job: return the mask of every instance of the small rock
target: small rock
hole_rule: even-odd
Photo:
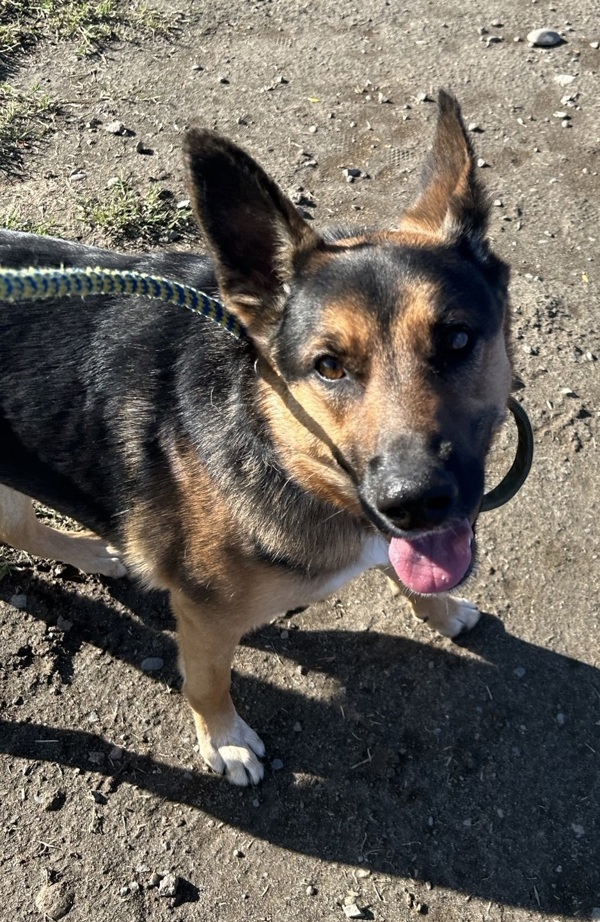
[[[514,675],[518,678],[522,678],[524,677],[526,673],[526,669],[524,667],[520,666],[516,667],[513,671]]]
[[[371,874],[371,873],[370,869],[364,868],[359,868],[356,872],[356,877],[359,879],[363,879],[368,878]]]
[[[563,37],[558,32],[545,28],[533,30],[527,34],[527,40],[531,46],[544,47],[552,47],[563,43],[564,41]]]
[[[123,748],[119,746],[113,746],[109,753],[109,759],[114,760],[118,760],[122,759],[123,755]]]
[[[279,771],[283,769],[284,765],[283,761],[280,758],[276,758],[272,760],[271,765],[271,769],[274,771]]]
[[[361,919],[365,918],[363,910],[355,903],[351,903],[342,907],[344,913],[347,918],[352,919]]]
[[[224,75],[220,75],[218,78],[218,82],[223,85],[229,85],[230,81],[228,77]]]
[[[242,850],[241,850],[237,848],[233,850],[233,857],[240,859],[245,857],[245,855]]]
[[[563,119],[570,118],[570,117],[567,112],[560,110],[561,111],[556,111],[553,113],[553,117]]]
[[[96,804],[104,805],[107,804],[107,797],[101,792],[97,790],[93,790],[90,792],[93,799]]]
[[[87,178],[87,174],[83,171],[74,171],[69,177],[72,182],[77,182],[85,180]]]
[[[60,614],[57,619],[57,626],[58,630],[64,633],[68,633],[73,627],[73,622],[65,618]]]
[[[475,133],[481,133],[485,130],[476,122],[472,122],[468,124],[468,131]]]
[[[581,838],[585,833],[585,829],[581,824],[571,823],[571,827],[576,837]]]
[[[147,657],[142,661],[141,666],[142,670],[146,672],[150,672],[157,671],[163,668],[164,664],[164,660],[159,657]]]
[[[317,888],[311,885],[310,885],[306,887],[306,891],[305,891],[307,896],[315,896],[318,892]]]
[[[499,43],[503,42],[503,38],[501,36],[489,35],[485,40],[486,47]]]
[[[57,882],[45,884],[38,893],[35,899],[35,905],[39,912],[49,919],[54,921],[63,918],[70,910],[73,904],[74,896],[72,892],[62,880]]]
[[[315,125],[313,125],[309,127],[308,132],[312,134],[316,134],[318,130],[318,127]]]
[[[569,86],[571,84],[577,79],[575,75],[567,74],[559,74],[554,76],[554,81],[563,87]]]
[[[600,42],[598,41],[593,41],[589,43],[591,48],[595,50],[598,50],[600,47]]]
[[[105,754],[100,751],[90,751],[88,754],[88,760],[93,764],[99,765],[103,763],[105,759]]]
[[[293,727],[293,731],[296,733],[301,733],[302,731],[302,727],[301,723],[297,722],[296,722]]]
[[[143,155],[153,155],[154,151],[150,148],[145,145],[143,141],[139,140],[136,145],[136,152]]]
[[[500,20],[499,19],[495,19],[491,21],[491,26],[495,28],[499,28],[503,27],[504,23]]]
[[[193,63],[191,67],[191,70],[197,72],[197,71],[201,71],[203,70],[203,66],[197,63]]]
[[[180,878],[172,873],[166,873],[162,878],[158,886],[158,893],[160,897],[167,898],[175,897],[180,883]]]
[[[351,177],[352,178],[358,178],[361,174],[361,170],[357,168],[347,168],[343,170],[344,174],[347,178]]]
[[[433,99],[425,92],[421,92],[417,94],[416,95],[416,100],[421,103],[432,102],[433,102]]]
[[[27,602],[27,595],[23,594],[16,594],[10,598],[10,604],[15,608],[21,610],[26,608]]]
[[[378,95],[378,101],[380,104],[384,104],[389,103],[391,102],[390,98],[386,97],[383,93],[379,92]]]
[[[120,136],[125,136],[132,135],[135,133],[126,127],[123,122],[116,120],[103,125],[103,129],[109,133]]]
[[[477,159],[477,166],[480,168],[484,168],[489,167],[489,163],[483,158],[481,158],[481,157]]]
[[[154,871],[151,875],[148,881],[148,886],[152,888],[158,887],[162,881],[161,875]]]

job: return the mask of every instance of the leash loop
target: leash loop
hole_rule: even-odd
[[[530,421],[523,407],[515,398],[510,396],[506,407],[511,412],[517,426],[518,440],[516,454],[510,469],[498,485],[484,495],[479,512],[491,511],[504,505],[512,499],[524,484],[532,465],[534,450],[534,437]]]

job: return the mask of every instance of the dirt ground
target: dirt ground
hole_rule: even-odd
[[[600,63],[598,7],[590,0],[471,2],[363,0],[344,4],[298,0],[212,0],[183,7],[179,31],[170,38],[109,44],[99,56],[77,58],[74,45],[45,41],[22,58],[10,82],[25,91],[38,85],[59,106],[46,139],[22,146],[18,166],[2,177],[1,209],[33,224],[48,222],[57,235],[107,243],[103,228],[81,225],[81,199],[103,195],[116,177],[144,195],[154,180],[179,203],[187,198],[180,159],[181,132],[193,117],[245,145],[288,191],[309,190],[315,201],[304,206],[317,224],[393,224],[414,191],[435,120],[434,93],[441,84],[459,95],[494,203],[491,232],[496,248],[512,264],[516,366],[536,435],[536,461],[530,479],[515,501],[480,521],[481,563],[465,592],[486,612],[476,629],[457,644],[434,636],[390,596],[382,576],[369,573],[336,597],[247,638],[235,662],[234,699],[268,746],[266,781],[257,789],[237,790],[203,769],[194,750],[192,723],[180,693],[172,620],[162,596],[142,593],[131,582],[84,577],[70,568],[5,551],[0,582],[1,661],[0,666],[0,898],[5,919],[130,920],[406,920],[425,914],[434,922],[522,922],[540,919],[600,918],[600,514],[600,323],[598,273]],[[526,33],[541,25],[563,30],[566,43],[548,50],[528,47]],[[370,177],[347,183],[344,168],[360,168]],[[131,132],[125,136],[104,129],[117,119]],[[141,664],[159,656],[164,667],[149,673]]]

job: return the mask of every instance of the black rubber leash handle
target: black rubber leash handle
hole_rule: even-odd
[[[534,440],[532,427],[528,417],[522,406],[515,398],[510,396],[507,405],[514,418],[518,432],[518,443],[515,458],[510,469],[500,483],[483,497],[480,512],[486,512],[496,509],[510,501],[524,484],[531,468],[534,451]]]

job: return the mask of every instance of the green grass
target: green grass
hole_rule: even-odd
[[[92,228],[101,230],[109,242],[117,244],[132,243],[143,245],[163,243],[183,238],[193,238],[197,236],[196,227],[189,209],[178,209],[172,195],[156,185],[152,185],[144,198],[125,181],[120,180],[103,195],[80,202],[82,220]]]
[[[60,110],[59,106],[50,100],[48,96],[40,91],[37,87],[28,92],[18,90],[5,83],[0,83],[0,171],[10,172],[18,168],[22,155],[33,143],[41,138],[53,125],[54,117]]]
[[[98,52],[109,42],[115,40],[133,41],[152,36],[167,37],[175,32],[180,16],[176,13],[165,15],[140,2],[120,3],[115,0],[102,0],[96,3],[85,0],[0,0],[0,58],[13,56],[44,39],[59,41],[72,41],[77,43],[77,53],[83,56]]]
[[[15,208],[11,208],[7,210],[0,209],[0,227],[4,229],[36,234],[41,235],[52,235],[57,233],[59,229],[57,224],[51,220],[47,221],[43,219],[37,221],[21,217]]]

